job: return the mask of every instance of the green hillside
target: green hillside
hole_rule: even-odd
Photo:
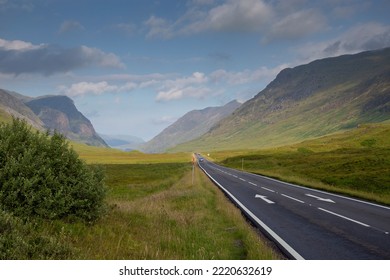
[[[390,120],[382,123],[361,125],[357,128],[296,144],[277,148],[258,150],[246,150],[231,152],[225,151],[211,153],[211,158],[230,167],[261,174],[312,187],[349,195],[390,205]]]
[[[204,135],[196,140],[178,146],[172,151],[251,149],[279,146],[299,142],[305,140],[356,127],[363,123],[381,122],[390,119],[390,48],[381,50],[366,52],[354,55],[347,55],[319,60],[290,69],[283,70],[278,75],[267,87],[252,99],[246,102],[230,116],[224,119]]]

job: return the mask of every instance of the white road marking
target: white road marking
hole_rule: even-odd
[[[278,235],[261,220],[235,197],[217,181],[201,166],[200,167],[211,180],[216,184],[229,196],[230,196],[233,201],[249,216],[261,227],[278,243],[294,258],[298,260],[304,260],[304,258],[284,240]]]
[[[255,198],[259,198],[268,203],[269,204],[273,204],[276,203],[266,198],[266,196],[262,196],[257,194],[256,193]]]
[[[339,217],[350,221],[361,225],[367,227],[371,227],[371,226],[361,222],[347,217],[333,212],[322,208],[317,208],[320,210],[328,213]]]
[[[234,175],[232,175],[233,177],[238,178],[238,176]]]
[[[276,192],[273,190],[269,189],[265,187],[261,187],[262,189],[272,192]]]
[[[256,186],[258,185],[252,182],[248,181],[248,183],[254,186]]]
[[[285,197],[296,201],[304,204],[305,202],[290,196],[284,194],[280,194]]]
[[[242,181],[246,182],[246,180],[240,177],[239,179]]]
[[[322,198],[314,195],[309,194],[305,194],[306,196],[316,198],[318,200],[331,203],[335,203],[333,200],[329,199]]]

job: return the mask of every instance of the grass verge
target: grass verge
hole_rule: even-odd
[[[106,165],[107,179],[107,184],[110,188],[108,201],[112,209],[104,218],[92,225],[88,225],[81,223],[66,223],[59,221],[45,222],[42,226],[54,235],[61,234],[74,249],[76,259],[229,259],[277,259],[282,257],[270,247],[248,223],[237,208],[215,187],[203,173],[196,168],[194,180],[192,185],[191,165],[182,163],[161,163],[142,165]]]
[[[390,206],[390,145],[388,139],[390,139],[390,124],[379,124],[363,125],[356,129],[344,133],[336,134],[321,138],[275,149],[252,151],[242,151],[213,153],[213,158],[226,166],[264,175],[306,186],[329,191],[376,202]]]

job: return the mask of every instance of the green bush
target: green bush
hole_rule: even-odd
[[[34,259],[68,259],[74,257],[74,250],[64,241],[62,236],[54,236],[41,233],[36,228],[36,223],[23,221],[21,218],[15,217],[11,214],[0,210],[0,260],[23,259],[29,260]]]
[[[11,212],[15,215],[28,217],[33,216],[52,219],[65,218],[79,218],[86,221],[93,221],[99,218],[103,213],[105,208],[104,201],[106,190],[103,182],[104,178],[103,171],[96,167],[86,165],[70,147],[63,135],[55,133],[51,137],[48,133],[33,132],[24,120],[13,119],[12,124],[0,124],[0,206],[3,210]]]

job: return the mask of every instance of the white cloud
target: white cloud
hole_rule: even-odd
[[[86,95],[90,94],[95,95],[100,95],[107,92],[114,92],[118,90],[117,86],[110,85],[105,81],[103,81],[98,83],[82,82],[74,84],[73,83],[70,87],[62,86],[59,87],[61,93],[71,97],[77,97]]]
[[[76,30],[85,30],[85,28],[82,24],[77,21],[71,20],[65,20],[61,25],[59,31],[60,34]]]
[[[144,23],[148,30],[147,35],[148,38],[158,38],[169,39],[175,36],[182,35],[189,35],[198,33],[211,31],[220,32],[251,32],[261,30],[265,24],[269,21],[273,14],[272,7],[262,0],[248,0],[242,1],[232,0],[228,0],[220,4],[212,7],[208,10],[200,9],[214,3],[214,1],[194,1],[190,9],[175,21],[169,21],[163,18],[152,16]]]
[[[116,85],[110,84],[106,81],[96,82],[97,83],[82,81],[84,82],[75,83],[68,87],[63,85],[58,87],[59,91],[64,94],[70,97],[78,97],[88,95],[101,95],[107,93],[115,93],[128,92],[132,91],[137,88],[138,88],[138,84],[132,82],[128,82],[122,85]]]
[[[193,23],[185,29],[188,32],[198,32],[211,30],[218,31],[231,31],[236,32],[258,31],[270,18],[272,14],[272,10],[271,7],[261,0],[249,0],[241,1],[231,0],[215,7],[208,12],[206,18]]]
[[[32,43],[19,40],[15,40],[11,41],[5,40],[0,38],[0,50],[11,51],[25,51],[34,50],[45,47],[45,45],[33,45]]]
[[[81,46],[66,49],[58,46],[46,44],[35,45],[29,42],[18,40],[11,41],[0,39],[0,73],[4,73],[18,75],[25,73],[43,74],[48,76],[57,73],[65,73],[72,70],[93,66],[120,68],[124,68],[124,65],[118,57],[112,53],[106,53],[98,49],[85,46]]]
[[[263,67],[253,70],[248,70],[240,71],[236,72],[228,71],[221,69],[215,71],[210,74],[210,80],[216,83],[222,83],[232,85],[240,85],[254,82],[265,81],[267,82],[276,76],[280,71],[289,66],[286,64],[282,64],[270,69],[271,68]]]
[[[162,91],[158,92],[156,99],[158,101],[169,101],[182,99],[186,97],[197,98],[197,99],[202,98],[203,98],[211,93],[211,89],[210,89],[206,87],[197,87],[187,86],[189,87],[177,88],[179,87],[174,87],[166,91]]]
[[[152,16],[144,23],[149,30],[147,33],[146,37],[149,38],[159,38],[168,39],[173,37],[174,35],[172,24],[166,20],[155,16]]]
[[[297,50],[298,53],[303,61],[310,61],[316,59],[332,56],[355,53],[368,50],[380,49],[390,46],[390,25],[386,25],[378,23],[372,22],[355,26],[345,32],[339,36],[333,39],[316,43],[307,44]]]
[[[272,24],[267,34],[263,39],[264,43],[275,40],[298,39],[322,30],[325,30],[327,27],[327,21],[325,17],[319,11],[312,9],[307,10],[302,10],[291,13]]]
[[[163,82],[160,88],[156,97],[156,101],[168,101],[181,99],[186,97],[199,98],[203,98],[212,91],[204,85],[208,82],[208,79],[204,73],[194,72],[191,76],[187,77],[178,78],[174,80],[167,80]]]

